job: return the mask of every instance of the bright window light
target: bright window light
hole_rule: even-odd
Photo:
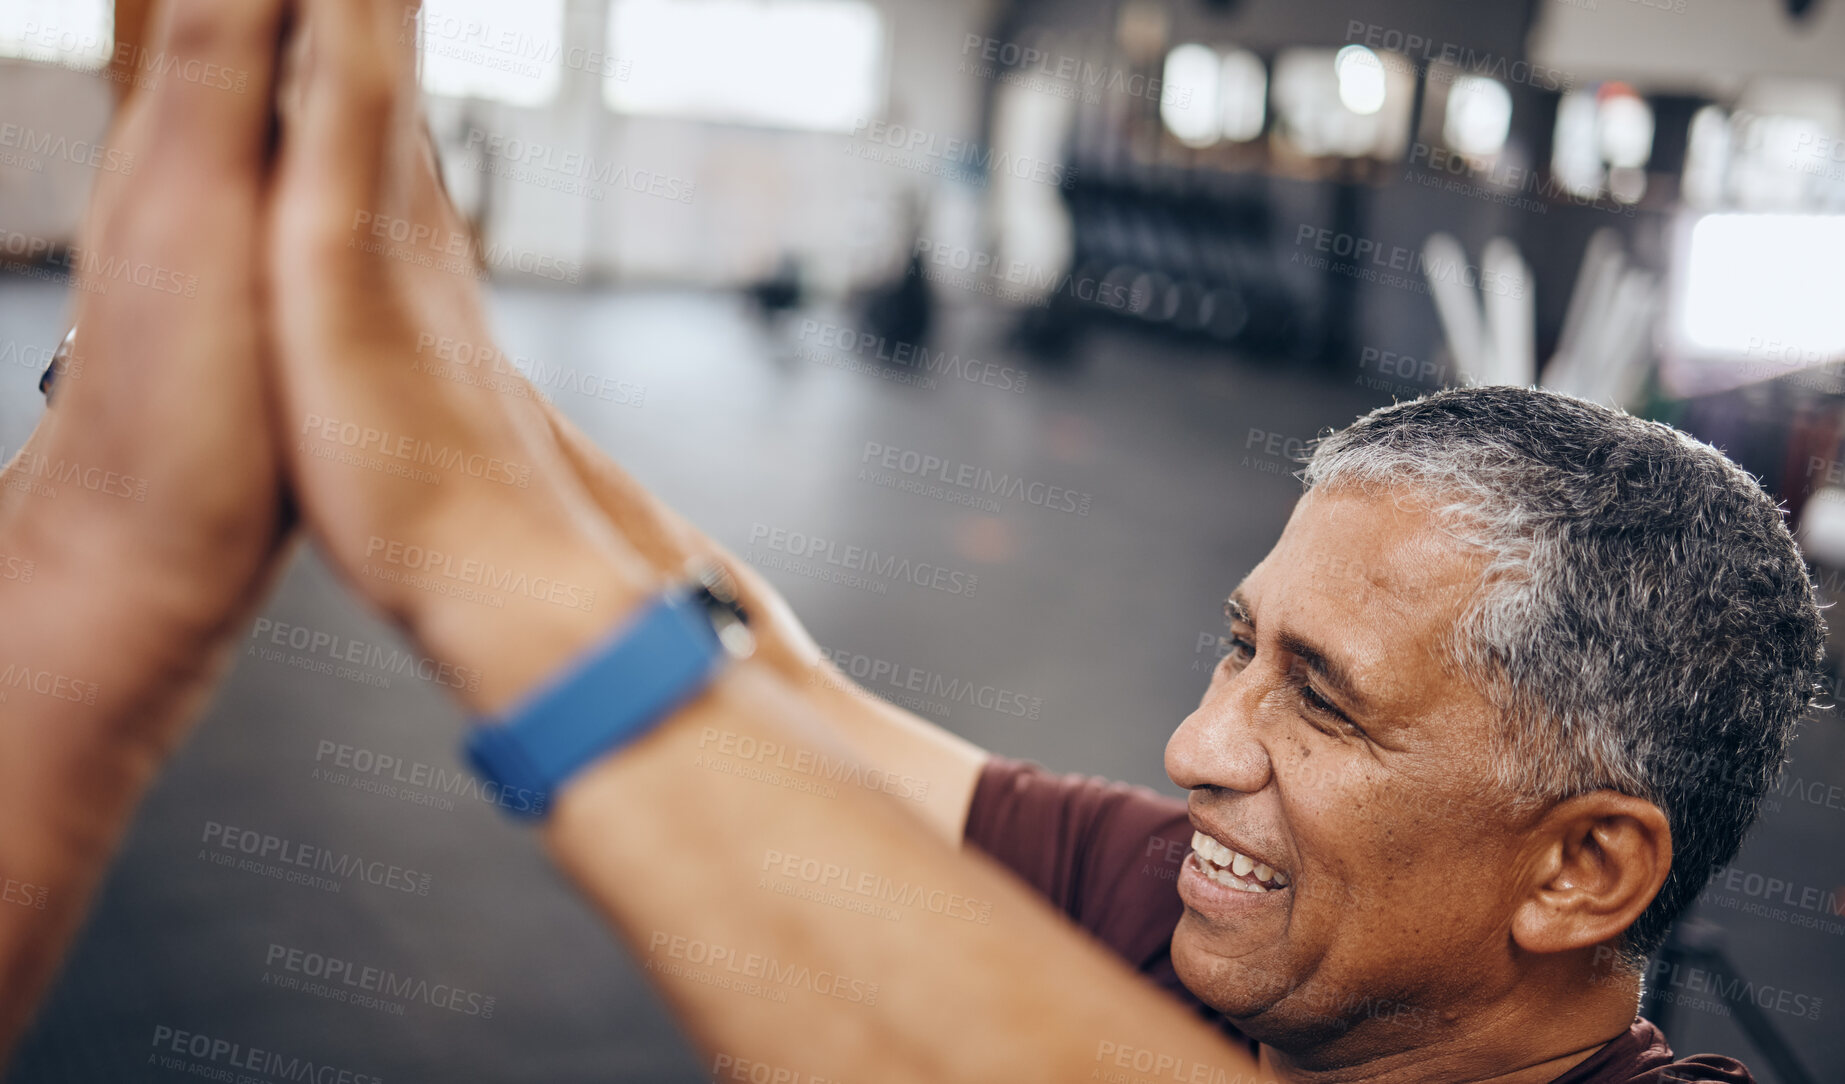
[[[113,51],[113,0],[3,0],[0,4],[0,57],[49,62],[89,71],[99,70],[107,64]]]
[[[1682,190],[1688,202],[1697,207],[1713,207],[1722,201],[1730,161],[1732,144],[1729,117],[1721,107],[1708,105],[1698,110],[1691,121],[1683,173]]]
[[[1559,103],[1553,135],[1552,169],[1557,178],[1575,195],[1594,198],[1601,193],[1605,173],[1597,137],[1598,113],[1594,92],[1576,88],[1565,93]]]
[[[1467,75],[1456,78],[1450,86],[1446,99],[1443,133],[1444,142],[1467,156],[1486,157],[1496,154],[1504,147],[1509,134],[1513,103],[1507,88],[1492,78]]]
[[[1644,166],[1650,157],[1654,138],[1654,120],[1652,108],[1636,94],[1622,92],[1608,95],[1600,103],[1598,119],[1599,141],[1602,156],[1612,167],[1634,169]]]
[[[631,69],[604,77],[604,101],[618,112],[799,129],[848,132],[883,111],[886,68],[883,20],[876,8],[860,0],[612,0],[609,24],[609,52],[633,59]]]
[[[1349,111],[1362,116],[1374,115],[1382,108],[1386,97],[1386,78],[1382,62],[1376,53],[1364,46],[1353,44],[1340,49],[1335,59],[1339,99]]]
[[[593,51],[563,44],[564,0],[519,0],[518,4],[497,0],[424,0],[421,19],[422,84],[429,93],[457,97],[486,99],[527,106],[544,105],[557,93],[564,61],[580,66],[599,62]]]
[[[1410,110],[1417,73],[1414,63],[1398,53],[1377,53],[1352,45],[1340,50],[1300,47],[1284,49],[1275,56],[1270,83],[1270,98],[1274,116],[1273,129],[1281,145],[1300,155],[1399,158],[1408,142]],[[1353,106],[1372,108],[1369,113],[1358,112]]]
[[[1196,147],[1208,146],[1220,138],[1222,126],[1219,110],[1219,83],[1221,62],[1217,53],[1207,46],[1192,43],[1177,46],[1166,57],[1163,73],[1163,85],[1168,91],[1162,95],[1160,110],[1162,119],[1170,132],[1183,143]]]
[[[1700,218],[1691,230],[1677,312],[1680,331],[1685,340],[1706,355],[1729,355],[1742,359],[1771,356],[1810,359],[1815,363],[1845,359],[1845,307],[1839,306],[1839,283],[1845,283],[1845,215],[1715,214]]]
[[[1263,131],[1266,119],[1268,76],[1264,63],[1256,54],[1244,49],[1231,49],[1223,56],[1218,95],[1221,106],[1223,137],[1231,141],[1244,142],[1257,138]]]

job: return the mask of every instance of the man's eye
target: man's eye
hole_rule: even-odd
[[[1366,733],[1348,718],[1345,713],[1325,697],[1314,689],[1309,682],[1302,680],[1297,682],[1298,694],[1305,708],[1314,716],[1329,723],[1342,734],[1364,737]]]
[[[1219,637],[1220,648],[1225,652],[1222,658],[1222,666],[1230,671],[1239,670],[1254,658],[1256,649],[1254,643],[1248,639],[1232,632]]]
[[[1299,685],[1301,699],[1309,708],[1323,715],[1340,716],[1339,710],[1333,704],[1315,690],[1310,684],[1304,682]]]

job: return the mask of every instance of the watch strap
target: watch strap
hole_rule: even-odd
[[[545,797],[531,805],[529,815],[539,815],[550,806],[553,791],[588,764],[641,737],[705,687],[729,654],[714,625],[706,600],[695,590],[679,590],[661,596],[505,714],[501,722],[478,725],[467,739],[467,757],[479,772],[503,788],[524,788]]]

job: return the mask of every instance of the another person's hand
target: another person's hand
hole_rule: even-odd
[[[55,388],[53,405],[8,473],[0,498],[0,532],[33,554],[39,585],[62,584],[65,609],[85,608],[78,595],[106,601],[107,618],[84,632],[98,667],[133,662],[156,667],[170,678],[197,681],[210,649],[240,624],[268,581],[285,525],[278,461],[270,435],[270,391],[260,306],[260,228],[271,127],[272,78],[284,0],[174,0],[158,11],[156,53],[177,60],[158,83],[130,98],[109,139],[133,172],[101,172],[72,257],[75,338]],[[164,749],[182,721],[149,710],[132,736]],[[240,90],[183,76],[194,69],[236,73]]]
[[[349,583],[440,657],[484,670],[474,707],[501,706],[613,623],[661,577],[611,527],[560,452],[541,403],[446,377],[435,347],[455,343],[478,355],[496,350],[488,323],[474,236],[439,190],[422,124],[415,78],[414,3],[406,0],[305,0],[307,46],[298,98],[285,111],[277,193],[270,225],[269,271],[281,390],[278,435],[308,527]]]
[[[131,98],[107,140],[133,172],[101,172],[72,255],[75,343],[54,387],[53,404],[0,482],[0,667],[16,677],[0,706],[0,867],[8,878],[37,886],[42,910],[11,908],[0,926],[0,1063],[82,918],[106,862],[148,782],[187,729],[228,656],[228,646],[273,576],[287,523],[271,429],[271,391],[261,319],[260,226],[270,148],[273,77],[286,0],[175,0],[160,6],[148,52],[167,61],[158,80]],[[202,72],[230,73],[231,80],[187,78]]]

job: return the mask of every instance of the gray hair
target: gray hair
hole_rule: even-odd
[[[1501,739],[1494,753],[1496,782],[1523,804],[1546,803],[1605,788],[1659,805],[1670,823],[1674,852],[1669,877],[1647,909],[1623,935],[1620,950],[1631,964],[1651,954],[1715,869],[1733,859],[1783,764],[1795,726],[1814,702],[1826,634],[1809,572],[1774,500],[1754,478],[1718,451],[1672,428],[1557,393],[1492,385],[1455,389],[1382,408],[1317,443],[1301,476],[1307,487],[1408,491],[1429,502],[1445,529],[1489,555],[1482,587],[1441,648],[1446,661],[1484,692],[1502,715]]]

